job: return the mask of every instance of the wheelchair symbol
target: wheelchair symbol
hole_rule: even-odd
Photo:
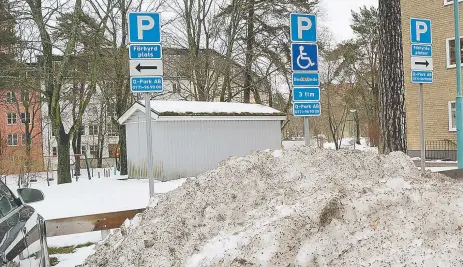
[[[299,46],[299,50],[300,52],[298,57],[297,58],[297,62],[298,66],[302,69],[307,69],[316,65],[312,62],[311,58],[306,55],[308,54],[304,52],[304,46],[300,45],[302,46]]]

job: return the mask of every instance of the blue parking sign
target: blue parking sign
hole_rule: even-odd
[[[292,43],[292,71],[319,71],[318,56],[318,47],[316,44],[300,43]]]
[[[291,42],[317,42],[317,21],[315,15],[307,14],[291,14],[290,17],[291,28],[290,32],[291,36]]]
[[[320,116],[321,114],[321,107],[320,102],[312,102],[310,103],[293,103],[293,115],[297,117],[301,117]]]
[[[293,102],[296,103],[309,102],[320,101],[320,88],[318,87],[297,87],[293,88]]]
[[[161,43],[161,32],[160,17],[159,13],[143,13],[133,12],[129,14],[129,39],[130,43]]]
[[[427,19],[423,19],[412,18],[411,17],[410,22],[411,44],[432,44],[432,37],[431,20]]]

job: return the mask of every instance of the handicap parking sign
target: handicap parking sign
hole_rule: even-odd
[[[306,43],[292,43],[292,70],[296,72],[301,71],[309,71],[313,72],[319,70],[318,57],[318,47],[316,44]]]

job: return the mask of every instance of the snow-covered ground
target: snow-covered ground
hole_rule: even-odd
[[[432,172],[438,172],[452,170],[459,168],[457,167],[426,167],[426,170],[428,170]],[[419,170],[422,170],[420,169],[422,168],[418,167]]]
[[[75,249],[77,250],[74,253],[70,254],[58,254],[52,255],[50,256],[55,257],[57,258],[59,262],[55,267],[74,267],[83,264],[88,256],[92,255],[95,251],[94,252],[95,245],[92,245],[92,246]]]
[[[353,138],[346,138],[342,139],[341,144],[341,149],[354,149],[362,151],[373,151],[373,152],[377,151],[377,147],[369,147],[367,138],[361,137],[360,140],[360,145],[355,143],[355,139]],[[306,142],[302,141],[283,141],[282,144],[284,149],[290,149],[296,146],[304,146]],[[334,142],[327,142],[323,144],[323,148],[335,150],[336,146],[335,146]],[[311,142],[311,146],[317,146],[317,142],[315,138]]]
[[[41,202],[31,204],[46,220],[87,215],[136,209],[146,208],[149,202],[149,180],[135,180],[116,174],[111,170],[111,177],[101,178],[95,178],[100,171],[100,177],[104,177],[102,169],[94,169],[94,177],[89,181],[86,170],[82,170],[82,175],[77,182],[73,179],[73,183],[67,184],[57,185],[56,172],[52,175],[56,178],[51,182],[49,187],[46,180],[46,173],[37,173],[37,182],[31,183],[31,188],[41,189],[45,196],[45,200]],[[74,246],[90,242],[95,243],[101,240],[101,232],[92,232],[86,233],[48,238],[48,247],[57,247]],[[76,249],[75,253],[50,256],[57,257],[60,263],[55,266],[62,267],[73,267],[82,263],[87,257],[93,253],[93,246]],[[155,193],[166,193],[182,185],[186,178],[168,182],[155,182]],[[17,188],[17,176],[7,176],[6,183],[14,193]],[[49,175],[51,178],[51,171]]]

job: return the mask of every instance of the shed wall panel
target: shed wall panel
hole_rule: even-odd
[[[256,151],[267,149],[281,149],[281,142],[280,121],[274,121],[156,121],[152,121],[153,132],[154,176],[159,180],[169,180],[194,176],[211,169],[217,168],[218,163],[226,159],[230,156],[244,156]],[[145,122],[127,124],[127,135],[129,174],[130,178],[144,178],[146,173],[146,137]]]

